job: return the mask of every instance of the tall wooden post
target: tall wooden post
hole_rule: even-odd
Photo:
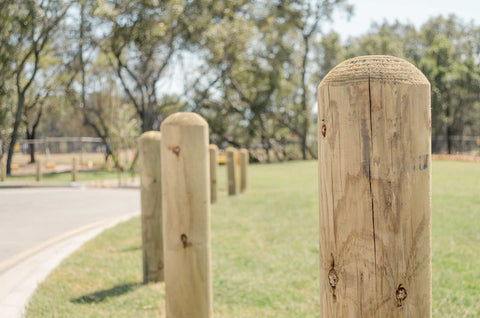
[[[73,158],[72,159],[72,182],[76,182],[77,180],[77,162],[75,157]]]
[[[36,161],[36,180],[37,182],[41,181],[42,174],[41,161],[42,160],[38,159]]]
[[[239,157],[240,177],[240,192],[244,193],[247,189],[247,170],[249,158],[249,153],[247,149],[243,148],[239,150]]]
[[[0,181],[2,182],[6,180],[6,155],[4,154],[0,160]]]
[[[142,134],[139,140],[139,152],[141,207],[142,245],[143,255],[143,283],[162,281],[164,280],[164,262],[162,218],[162,198],[161,175],[161,133],[157,131],[149,131]]]
[[[413,65],[401,59],[389,56],[364,56],[345,61],[330,71],[318,88],[319,148],[319,174],[321,286],[321,317],[431,317],[431,182],[431,144],[430,85],[425,76]]]
[[[208,138],[208,124],[202,117],[193,113],[177,113],[168,117],[162,124],[162,176],[164,223],[165,276],[167,318],[209,318],[213,316],[212,303],[212,295],[210,229],[210,184]]]
[[[231,195],[236,195],[237,193],[237,172],[235,160],[236,155],[237,151],[235,148],[231,147],[227,147],[225,151],[226,157],[227,172],[228,188],[228,194]]]
[[[218,159],[218,148],[215,144],[211,144],[210,146],[209,144],[210,166],[210,183],[211,199],[211,203],[215,203],[217,200],[217,181]]]

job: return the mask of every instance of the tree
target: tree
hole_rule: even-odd
[[[186,40],[195,38],[196,32],[201,33],[202,24],[210,23],[210,17],[204,18],[205,10],[201,6],[212,4],[207,1],[195,1],[183,2],[176,0],[159,2],[148,0],[134,2],[124,0],[112,2],[102,1],[96,10],[96,15],[102,22],[103,27],[109,30],[104,36],[104,40],[100,41],[102,50],[108,58],[110,66],[116,75],[126,95],[134,107],[142,123],[141,130],[145,131],[159,128],[161,122],[171,108],[179,103],[178,99],[161,88],[162,83],[171,76],[172,64],[176,61],[185,46]]]
[[[453,136],[474,135],[480,133],[480,67],[478,63],[480,56],[479,42],[480,38],[479,28],[472,24],[466,24],[452,14],[446,18],[441,16],[430,19],[418,31],[413,25],[397,23],[374,24],[368,34],[349,40],[345,48],[345,58],[359,55],[372,54],[384,54],[393,55],[405,58],[417,66],[424,73],[431,83],[432,97],[432,137],[445,136],[447,149],[450,154],[454,151]]]
[[[10,32],[10,45],[16,47],[15,59],[13,65],[17,104],[11,136],[9,145],[7,163],[7,174],[11,174],[11,163],[14,150],[14,146],[17,140],[18,132],[24,112],[26,94],[34,81],[40,69],[40,62],[43,51],[47,46],[56,30],[55,28],[64,17],[70,5],[57,1],[38,2],[34,0],[22,0],[16,2],[17,10],[15,14]]]

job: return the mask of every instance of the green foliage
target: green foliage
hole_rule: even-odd
[[[417,66],[429,79],[432,89],[432,136],[473,135],[480,135],[480,104],[479,100],[480,82],[480,52],[479,48],[480,30],[478,26],[471,24],[467,24],[454,15],[445,18],[441,16],[430,19],[418,30],[411,25],[396,22],[392,24],[385,23],[373,25],[370,32],[363,36],[349,40],[345,46],[344,58],[361,55],[376,54],[384,54],[393,55],[405,58]],[[325,51],[330,50],[335,44],[328,44],[323,45]],[[451,146],[449,141],[448,149],[451,153]]]

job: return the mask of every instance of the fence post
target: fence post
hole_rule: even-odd
[[[228,194],[231,195],[236,195],[237,193],[237,172],[235,159],[237,151],[235,148],[231,147],[227,147],[225,150],[226,156],[227,173],[228,185]]]
[[[247,189],[247,170],[249,159],[249,153],[247,149],[243,148],[239,150],[239,156],[240,176],[240,192],[244,193]]]
[[[162,281],[164,280],[164,262],[162,218],[162,199],[161,176],[161,133],[157,131],[150,131],[142,134],[139,139],[140,187],[141,191],[141,216],[142,238],[143,262],[143,283]]]
[[[218,148],[215,144],[211,144],[210,146],[209,144],[210,166],[210,183],[211,199],[211,203],[213,203],[217,202],[217,184],[218,152]]]
[[[210,185],[208,139],[208,124],[202,117],[193,113],[177,113],[170,116],[161,125],[162,137],[162,178],[164,221],[165,279],[166,297],[166,318],[209,318],[213,316],[212,302],[211,257],[210,236]]]
[[[41,181],[42,174],[41,161],[42,160],[38,159],[36,161],[36,180],[37,182]]]
[[[424,75],[413,65],[401,59],[389,56],[364,56],[345,61],[331,70],[321,83],[318,90],[319,141],[318,145],[319,157],[320,249],[321,317],[431,317],[431,217],[430,154],[431,148],[430,129],[430,84]]]
[[[76,182],[77,180],[77,162],[75,157],[73,158],[72,159],[72,182]]]

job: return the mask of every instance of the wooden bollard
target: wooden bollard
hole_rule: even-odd
[[[142,134],[139,139],[139,158],[140,176],[141,210],[142,243],[143,265],[143,283],[164,281],[164,264],[162,204],[161,169],[161,133],[157,131],[149,131]]]
[[[239,158],[240,178],[240,192],[244,193],[247,189],[247,170],[249,159],[249,153],[247,149],[243,148],[239,150]]]
[[[212,303],[212,295],[210,229],[210,184],[208,138],[209,127],[206,121],[198,115],[193,113],[177,113],[168,117],[162,124],[162,180],[163,196],[164,230],[166,314],[167,318],[209,318],[213,316]]]
[[[6,155],[3,155],[1,159],[0,160],[0,181],[3,182],[6,180]]]
[[[345,61],[329,72],[318,87],[319,149],[319,171],[321,295],[320,309],[322,318],[343,317],[431,317],[432,292],[431,267],[431,169],[430,84],[424,75],[413,65],[401,59],[389,56],[364,56]]]
[[[236,195],[237,193],[237,172],[235,159],[237,151],[235,148],[231,147],[227,147],[225,150],[226,158],[227,171],[228,189],[228,194],[231,195]]]
[[[38,158],[38,160],[36,160],[36,181],[39,182],[41,181],[42,173],[41,162]]]
[[[211,203],[215,203],[217,200],[217,181],[218,159],[218,148],[215,144],[211,144],[210,146],[209,144],[210,166],[210,187],[211,199]]]
[[[72,159],[72,172],[71,170],[72,176],[71,176],[72,178],[72,182],[76,182],[77,180],[77,162],[75,157],[73,158]]]

